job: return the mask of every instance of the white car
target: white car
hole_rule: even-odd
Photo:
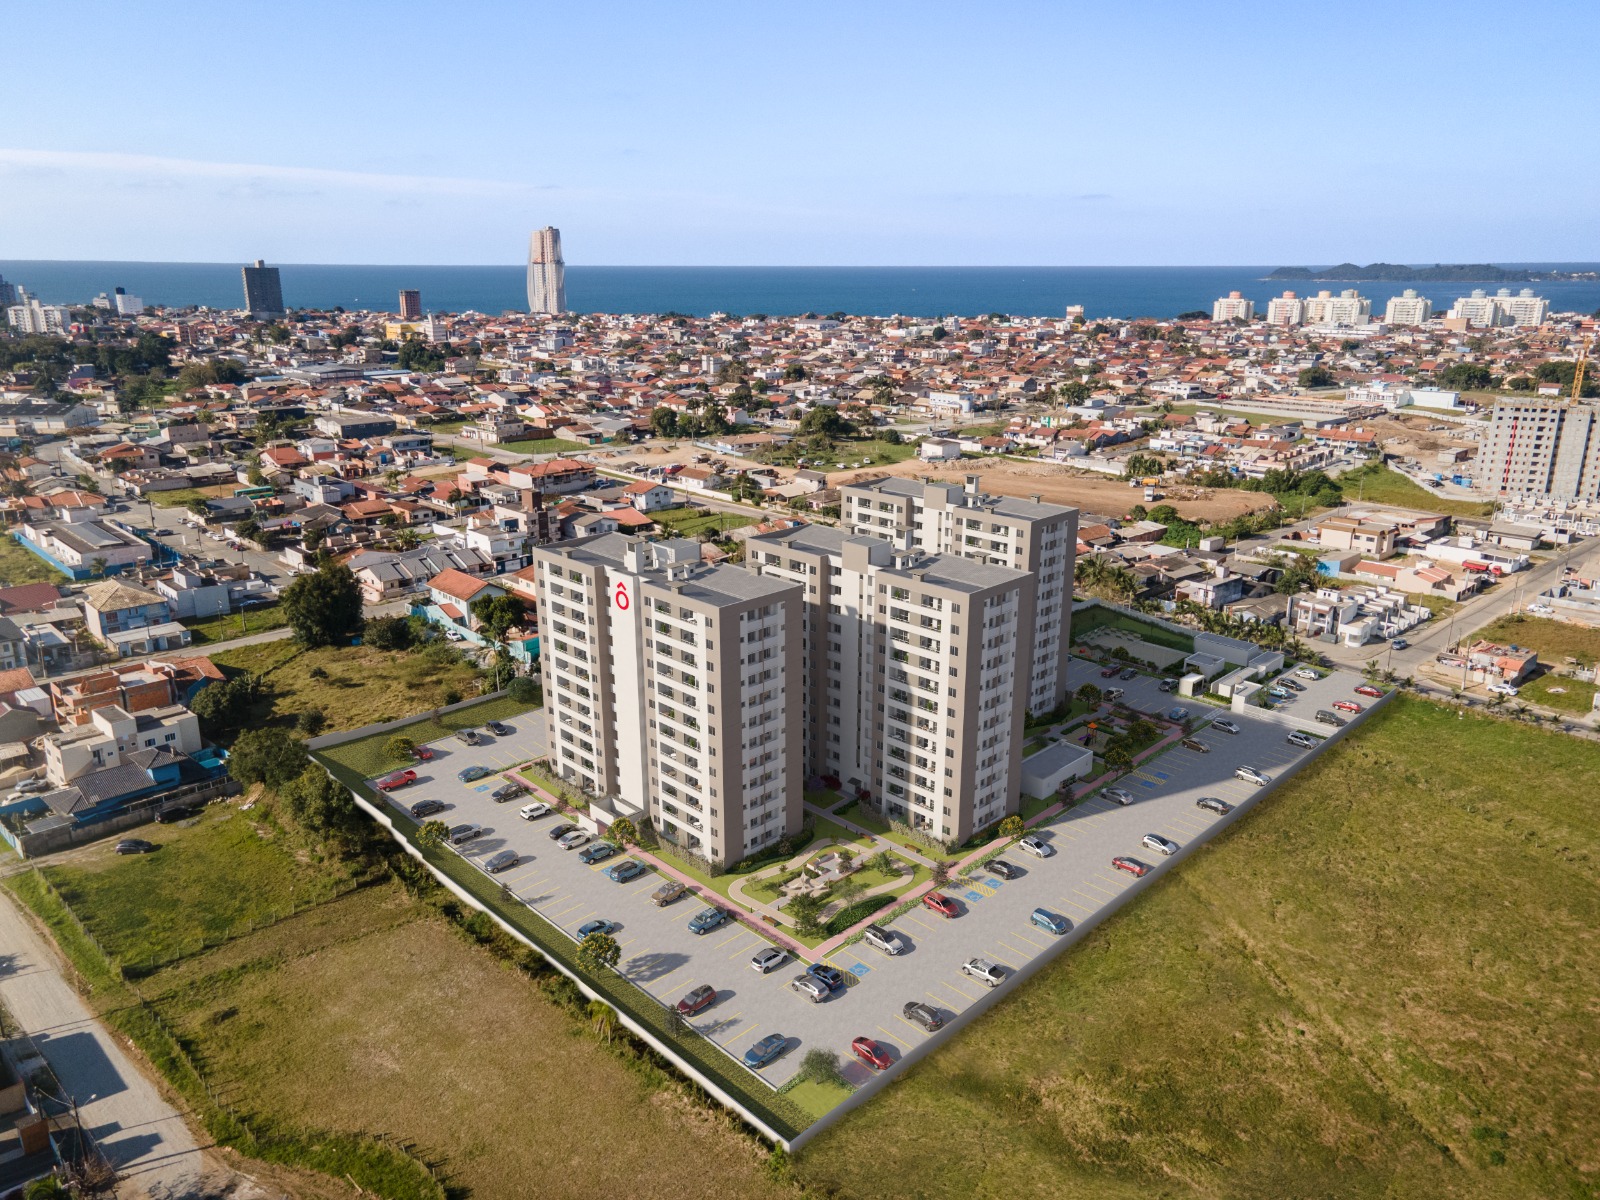
[[[757,952],[751,960],[751,967],[761,973],[765,974],[787,962],[790,957],[787,952],[777,947],[769,946]]]
[[[564,850],[569,850],[583,845],[590,840],[590,834],[582,830],[576,830],[565,835],[558,840],[557,845]]]
[[[1146,848],[1166,856],[1174,854],[1179,848],[1177,844],[1157,834],[1149,833],[1142,838],[1142,845]]]
[[[1270,777],[1252,766],[1242,765],[1235,770],[1235,777],[1242,780],[1253,783],[1259,786],[1263,786],[1270,782]]]
[[[1317,739],[1308,733],[1301,731],[1294,731],[1287,736],[1288,743],[1302,748],[1315,748],[1318,743]]]
[[[1294,674],[1303,679],[1314,681],[1320,678],[1319,674],[1314,670],[1302,667],[1297,669]]]
[[[1519,694],[1519,690],[1516,686],[1497,681],[1488,684],[1487,689],[1489,692],[1510,697],[1515,697]]]
[[[1029,835],[1022,838],[1018,844],[1021,849],[1042,859],[1054,855],[1054,848],[1036,836]]]
[[[1125,789],[1114,787],[1108,787],[1102,790],[1102,796],[1107,800],[1122,806],[1132,805],[1134,799],[1133,795]]]
[[[548,814],[552,811],[549,805],[543,802],[533,802],[522,807],[518,812],[523,820],[535,820]]]
[[[989,960],[981,958],[967,960],[962,966],[963,973],[979,980],[991,988],[999,986],[1005,978],[1004,968]]]

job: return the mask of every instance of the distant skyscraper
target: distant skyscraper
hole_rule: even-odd
[[[527,290],[529,311],[533,313],[558,314],[566,311],[564,272],[559,230],[553,227],[546,227],[531,234],[527,274]]]
[[[1432,318],[1432,307],[1430,299],[1418,295],[1416,290],[1407,288],[1400,297],[1392,297],[1387,301],[1384,322],[1392,326],[1412,326],[1426,324]]]
[[[1298,298],[1293,291],[1285,291],[1282,296],[1271,299],[1268,304],[1266,320],[1269,324],[1277,326],[1298,326],[1304,322],[1304,301]]]
[[[402,321],[419,319],[422,314],[422,308],[420,300],[420,290],[406,289],[399,292],[399,316]]]
[[[1217,299],[1214,303],[1212,313],[1213,322],[1221,322],[1235,320],[1252,321],[1256,315],[1253,301],[1243,297],[1240,291],[1231,291],[1227,297]]]
[[[6,308],[18,302],[18,288],[16,284],[8,282],[0,275],[0,309]]]
[[[275,319],[285,315],[279,272],[277,267],[267,267],[263,260],[257,259],[253,265],[242,268],[245,308],[252,319]]]

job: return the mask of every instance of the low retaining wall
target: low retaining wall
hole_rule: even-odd
[[[306,742],[308,750],[315,751],[376,735],[401,729],[407,726],[428,720],[435,714],[451,713],[506,696],[508,692],[504,689],[417,714],[413,714],[387,722],[377,723],[350,730],[321,735]]]

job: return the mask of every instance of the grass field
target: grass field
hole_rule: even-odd
[[[1367,466],[1348,472],[1339,477],[1345,500],[1352,503],[1378,503],[1458,516],[1486,516],[1493,512],[1493,503],[1445,499],[1423,488],[1404,475],[1386,467]]]
[[[68,581],[68,577],[25,548],[14,537],[4,536],[0,538],[0,585],[6,587],[43,582],[61,584]]]
[[[500,443],[493,448],[517,454],[535,455],[557,453],[575,453],[589,451],[591,447],[583,443],[557,438],[549,438]]]
[[[187,619],[181,622],[191,630],[193,646],[202,646],[284,627],[288,622],[280,603],[258,606],[242,612],[203,618]]]
[[[1593,711],[1596,684],[1553,674],[1545,674],[1519,685],[1519,699],[1531,704],[1575,715],[1584,715]],[[1551,691],[1554,687],[1561,691]]]
[[[798,1157],[797,1177],[821,1194],[843,1197],[981,1196],[1282,1198],[1593,1196],[1600,1174],[1594,1139],[1600,1035],[1592,1004],[1600,973],[1599,826],[1591,806],[1595,751],[1586,742],[1403,699],[1087,938],[1085,942],[895,1086],[821,1135]],[[1537,786],[1520,786],[1513,763],[1538,762]]]
[[[752,516],[713,511],[687,506],[657,510],[648,514],[664,532],[680,537],[698,537],[707,534],[717,534],[756,523],[756,518]]]
[[[366,647],[305,649],[291,639],[228,649],[212,656],[217,665],[258,674],[270,691],[270,698],[262,703],[259,719],[272,723],[286,723],[308,708],[321,709],[330,732],[393,719],[447,704],[446,694],[455,690],[464,699],[476,692],[476,669],[461,663],[442,664],[421,653],[383,651]]]
[[[1467,642],[1479,638],[1503,644],[1514,644],[1537,651],[1541,662],[1552,665],[1561,665],[1566,657],[1576,658],[1582,665],[1592,666],[1600,661],[1600,630],[1542,617],[1519,614],[1508,614],[1477,631]]]

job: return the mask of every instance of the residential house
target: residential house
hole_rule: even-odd
[[[70,726],[43,738],[46,778],[59,789],[89,772],[118,766],[128,754],[141,750],[158,749],[185,754],[195,754],[204,746],[197,717],[183,705],[171,705],[132,714],[112,704],[95,710],[87,722]]]
[[[91,635],[123,657],[148,654],[187,646],[191,639],[190,630],[173,620],[173,605],[159,593],[143,587],[116,580],[105,580],[87,587],[83,592],[85,623]]]

